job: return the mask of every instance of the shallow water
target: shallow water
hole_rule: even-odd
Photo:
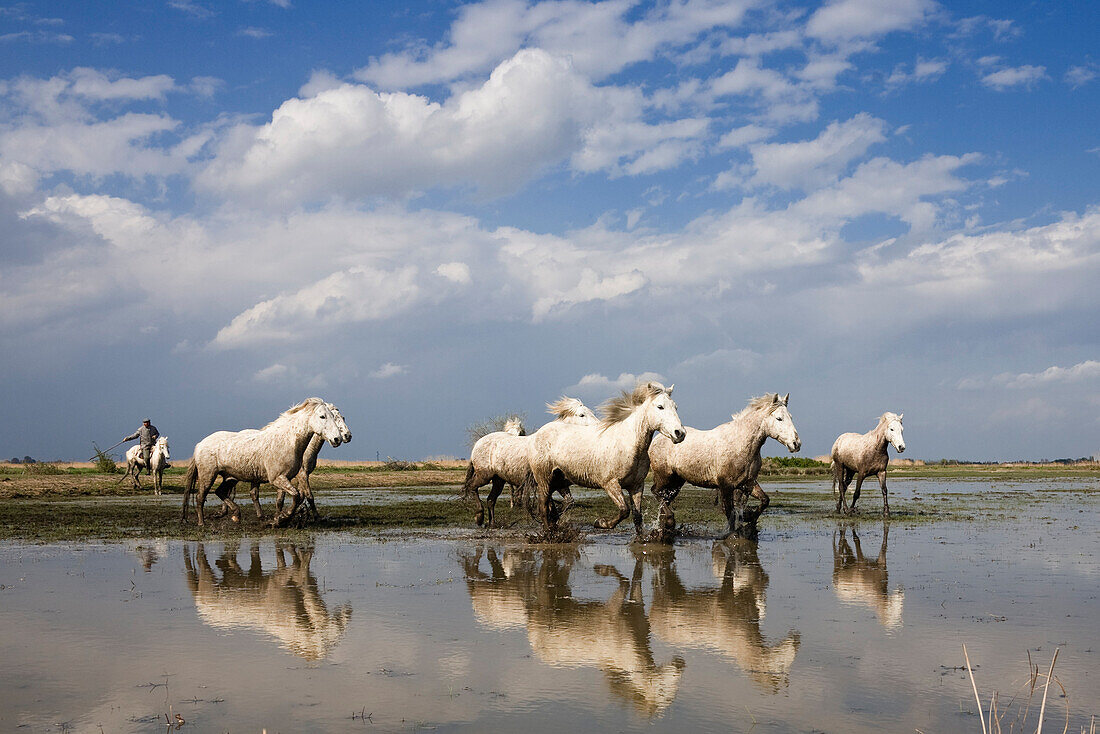
[[[320,534],[309,547],[262,539],[238,544],[152,541],[101,545],[0,545],[0,731],[150,731],[164,726],[164,713],[182,714],[190,731],[502,730],[718,730],[778,732],[981,731],[961,648],[965,642],[984,704],[997,688],[1002,709],[1027,679],[1027,654],[1046,671],[1056,646],[1061,648],[1054,673],[1069,695],[1052,689],[1047,705],[1047,729],[1061,732],[1068,705],[1073,733],[1100,709],[1100,504],[1088,484],[1043,483],[1052,493],[1039,518],[885,526],[868,515],[856,523],[809,521],[762,532],[759,544],[689,538],[673,550],[631,546],[626,534],[594,535],[578,546],[544,548],[440,534],[372,541]],[[898,489],[920,497],[954,491],[952,482],[898,483]],[[1004,729],[1025,704],[1018,699],[1010,708]],[[1027,717],[1033,732],[1041,688]]]

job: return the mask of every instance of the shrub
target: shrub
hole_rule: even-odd
[[[116,463],[110,455],[99,449],[99,447],[93,443],[95,454],[95,468],[97,472],[112,474],[117,473],[118,469]]]

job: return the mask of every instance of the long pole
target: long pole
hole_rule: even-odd
[[[100,453],[105,453],[120,445],[125,442],[125,438],[107,449],[104,450]],[[98,454],[97,456],[89,458],[89,461],[94,461],[98,458]]]

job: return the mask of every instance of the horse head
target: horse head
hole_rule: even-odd
[[[904,441],[902,420],[903,414],[886,413],[883,417],[886,424],[885,436],[888,442],[892,444],[896,450],[900,453],[904,452],[906,447]]]
[[[162,454],[165,459],[170,459],[169,444],[166,436],[160,436],[157,441],[157,448]]]
[[[344,440],[333,410],[324,401],[318,401],[310,411],[308,424],[310,429],[334,447],[339,446]]]
[[[773,407],[764,420],[764,427],[767,435],[775,439],[788,448],[789,452],[794,453],[800,450],[801,442],[792,417],[788,410],[789,392],[784,396],[774,395],[772,403]]]
[[[649,420],[649,424],[676,444],[682,442],[687,435],[678,414],[677,405],[671,398],[674,385],[665,388],[660,383],[650,382],[644,387],[650,391],[650,395],[645,402],[646,416]]]
[[[343,443],[349,443],[352,439],[352,435],[342,415],[337,407],[331,403],[327,403],[327,406],[332,413],[336,421],[337,426],[340,433],[340,438]]]

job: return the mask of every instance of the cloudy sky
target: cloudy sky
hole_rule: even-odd
[[[908,453],[917,458],[1035,459],[1100,454],[1100,68],[1094,11],[1085,4],[910,0],[591,2],[579,0],[317,4],[287,0],[169,0],[165,2],[28,2],[0,6],[0,347],[5,420],[0,423],[0,455],[83,459],[152,418],[182,457],[208,432],[260,425],[297,400],[316,393],[341,406],[356,438],[329,458],[421,457],[465,452],[465,425],[494,414],[522,410],[538,426],[545,402],[567,392],[594,406],[641,375],[673,382],[684,423],[709,429],[764,391],[786,392],[808,456],[826,453],[837,433],[869,430],[883,411],[904,412]]]

